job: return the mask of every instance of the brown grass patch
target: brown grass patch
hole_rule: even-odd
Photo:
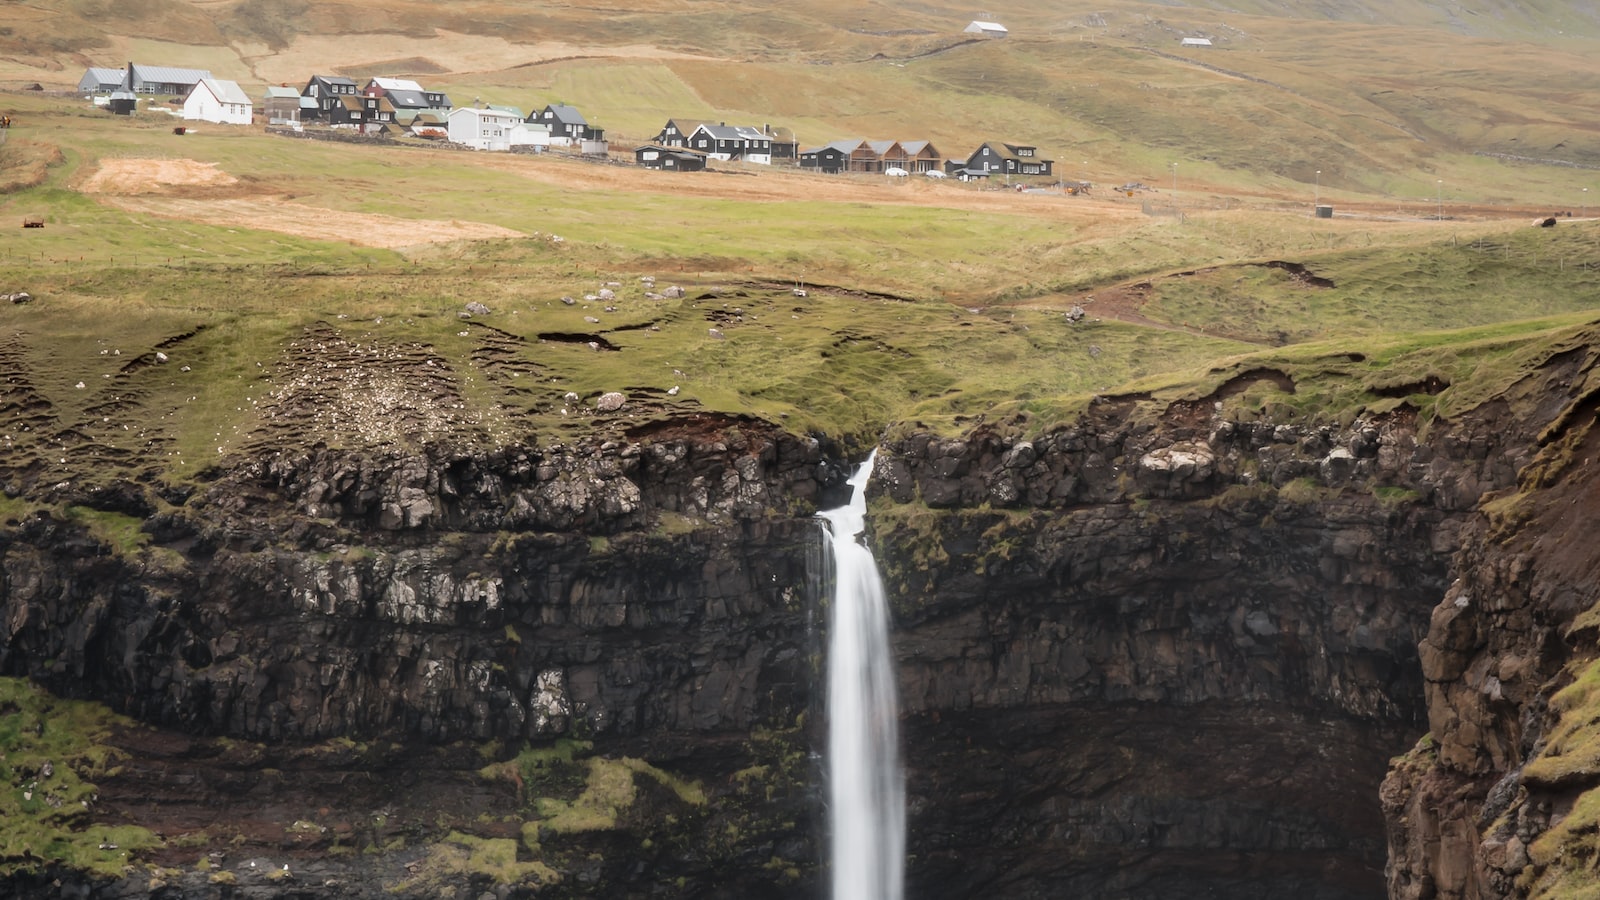
[[[396,249],[432,243],[521,237],[523,233],[496,225],[468,221],[412,219],[375,214],[348,212],[304,205],[267,197],[255,198],[196,199],[176,197],[117,196],[106,201],[132,212],[221,226],[271,231],[319,240],[342,241],[359,246]]]
[[[135,195],[170,192],[170,188],[225,187],[237,184],[239,179],[221,170],[215,163],[204,163],[188,159],[131,158],[115,158],[102,160],[96,170],[85,179],[79,189],[85,194]]]
[[[43,184],[50,167],[61,164],[64,160],[61,150],[54,145],[24,140],[9,140],[0,145],[0,195]]]
[[[518,231],[486,223],[414,219],[334,210],[300,204],[261,194],[214,164],[187,159],[122,158],[104,160],[79,188],[86,194],[101,194],[109,204],[133,212],[222,226],[274,231],[313,239],[342,241],[361,246],[395,249],[431,243],[521,237]],[[216,190],[238,187],[246,196],[217,196]]]

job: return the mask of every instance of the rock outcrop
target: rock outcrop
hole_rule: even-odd
[[[41,499],[0,529],[0,675],[25,676],[62,696],[99,700],[136,721],[95,732],[123,766],[101,766],[83,816],[161,832],[120,880],[22,859],[11,892],[41,898],[65,885],[105,896],[382,896],[814,896],[819,878],[821,702],[816,508],[844,500],[842,449],[756,422],[703,415],[587,446],[414,453],[321,449],[238,458],[187,488],[36,486]],[[1105,398],[1069,427],[1027,437],[996,425],[953,439],[908,432],[881,447],[868,525],[893,598],[910,792],[909,892],[922,900],[980,897],[1378,897],[1388,884],[1397,897],[1496,897],[1563,872],[1561,829],[1589,781],[1575,661],[1592,652],[1591,565],[1570,500],[1589,497],[1593,413],[1588,345],[1578,340],[1533,362],[1517,385],[1422,423],[1411,401],[1347,421],[1275,421],[1237,409],[1238,384],[1162,407],[1146,398]],[[142,522],[141,541],[119,547],[70,509]],[[1375,794],[1390,760],[1431,727],[1432,735],[1390,774],[1381,809]],[[1283,375],[1255,370],[1239,380],[1290,393]]]
[[[1465,533],[1453,582],[1434,610],[1420,651],[1428,706],[1428,733],[1391,771],[1382,792],[1390,840],[1389,893],[1398,900],[1587,896],[1594,893],[1592,870],[1599,855],[1592,791],[1600,785],[1595,726],[1600,716],[1589,686],[1600,654],[1595,609],[1600,599],[1600,561],[1591,527],[1600,504],[1600,478],[1594,465],[1600,445],[1596,424],[1597,357],[1591,346],[1554,356],[1542,380],[1528,379],[1507,392],[1508,408],[1541,408],[1543,427],[1530,444],[1539,451],[1515,484],[1485,499],[1482,513]]]

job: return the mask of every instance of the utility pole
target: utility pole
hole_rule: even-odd
[[[1438,208],[1437,219],[1441,221],[1443,220],[1442,208],[1442,179],[1437,179],[1436,182],[1437,200]]]
[[[1315,172],[1316,177],[1314,193],[1314,212],[1317,207],[1320,207],[1320,180],[1321,170],[1319,169]]]

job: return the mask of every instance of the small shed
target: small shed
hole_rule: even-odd
[[[108,107],[113,114],[120,115],[133,115],[137,105],[137,95],[130,91],[120,88],[109,95]]]
[[[978,34],[987,37],[1006,37],[1010,31],[1003,25],[995,22],[980,20],[974,20],[964,29],[964,33]]]

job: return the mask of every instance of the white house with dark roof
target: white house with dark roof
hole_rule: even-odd
[[[252,125],[254,104],[251,98],[236,82],[207,77],[198,82],[185,98],[183,105],[183,119],[196,120],[224,124]]]

